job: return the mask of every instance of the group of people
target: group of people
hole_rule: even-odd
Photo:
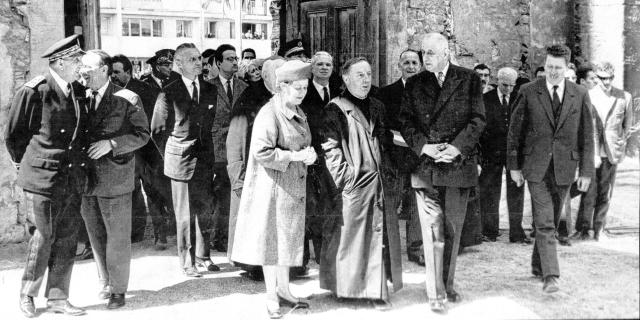
[[[226,251],[230,261],[253,279],[265,281],[268,317],[282,318],[282,307],[309,308],[309,300],[294,296],[289,288],[290,277],[304,275],[312,254],[319,266],[319,285],[339,298],[367,299],[380,309],[388,309],[390,293],[402,289],[399,216],[408,211],[407,244],[409,259],[425,265],[427,299],[432,310],[445,313],[448,303],[462,300],[454,285],[456,262],[468,213],[479,201],[484,241],[497,241],[501,176],[505,168],[511,242],[530,243],[522,227],[523,185],[526,180],[532,198],[535,238],[531,264],[532,274],[542,280],[545,293],[559,291],[559,270],[556,248],[559,220],[571,194],[583,194],[576,230],[583,239],[593,227],[596,239],[602,231],[617,162],[639,147],[629,94],[611,87],[614,69],[606,62],[587,72],[578,72],[578,84],[565,80],[571,53],[564,45],[551,45],[547,50],[544,75],[525,85],[514,69],[504,67],[497,72],[497,87],[490,89],[484,66],[471,70],[452,64],[447,38],[436,32],[421,35],[421,50],[406,49],[400,56],[401,80],[379,89],[372,85],[372,65],[362,56],[345,61],[337,74],[331,54],[320,50],[309,57],[300,40],[290,41],[273,57],[257,60],[255,50],[245,49],[238,58],[236,48],[228,44],[201,52],[192,42],[159,51],[149,61],[154,71],[142,81],[132,77],[132,63],[123,55],[110,56],[102,50],[81,51],[76,35],[59,41],[42,55],[49,60],[49,72],[26,83],[14,96],[6,134],[7,147],[19,170],[18,184],[24,189],[32,235],[20,295],[20,309],[26,317],[37,316],[34,301],[48,267],[47,310],[70,315],[86,314],[84,310],[67,302],[78,230],[84,222],[98,269],[99,295],[111,310],[124,306],[129,277],[132,232],[137,228],[131,211],[148,209],[153,221],[156,247],[166,249],[168,229],[175,223],[179,269],[186,277],[201,277],[203,272],[220,271],[210,256],[211,250]]]

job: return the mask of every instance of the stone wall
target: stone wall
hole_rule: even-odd
[[[55,41],[64,37],[63,10],[63,0],[36,0],[32,1],[0,1],[0,133],[0,188],[0,243],[23,241],[26,237],[24,210],[21,207],[22,192],[15,184],[17,173],[6,150],[4,139],[4,132],[7,125],[7,117],[13,95],[16,89],[35,75],[44,73],[47,69],[46,60],[40,58],[41,53]]]

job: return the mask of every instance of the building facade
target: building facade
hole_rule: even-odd
[[[269,40],[271,35],[272,18],[268,11],[269,0],[100,0],[100,28],[102,49],[111,54],[124,54],[136,62],[144,61],[154,55],[155,51],[165,48],[175,48],[180,44],[186,42],[194,43],[201,51],[210,48],[214,49],[225,42],[234,45],[239,51],[246,48],[254,48],[258,57],[265,58],[271,55],[271,44]]]

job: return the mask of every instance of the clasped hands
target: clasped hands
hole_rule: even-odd
[[[291,157],[293,161],[300,161],[304,162],[305,165],[312,165],[317,159],[317,155],[313,147],[309,146],[307,147],[302,149],[298,151],[292,151],[292,153]]]
[[[451,163],[455,158],[462,153],[454,146],[445,142],[440,144],[425,144],[422,149],[422,153],[434,159],[436,163]]]

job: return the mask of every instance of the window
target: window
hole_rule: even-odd
[[[162,20],[152,20],[153,22],[153,37],[162,37],[163,35],[162,24]]]
[[[235,22],[230,22],[230,39],[234,39],[236,38],[235,35]]]
[[[216,38],[216,22],[214,21],[208,21],[207,24],[206,31],[207,29],[206,38]]]
[[[113,16],[101,16],[101,27],[100,25],[101,34],[106,35],[111,35],[113,31]]]
[[[192,21],[186,20],[177,20],[176,23],[176,37],[192,38]]]
[[[162,20],[141,19],[135,18],[123,18],[122,29],[122,35],[125,36],[162,37]]]
[[[242,39],[267,39],[267,23],[260,24],[244,23],[242,25]]]

